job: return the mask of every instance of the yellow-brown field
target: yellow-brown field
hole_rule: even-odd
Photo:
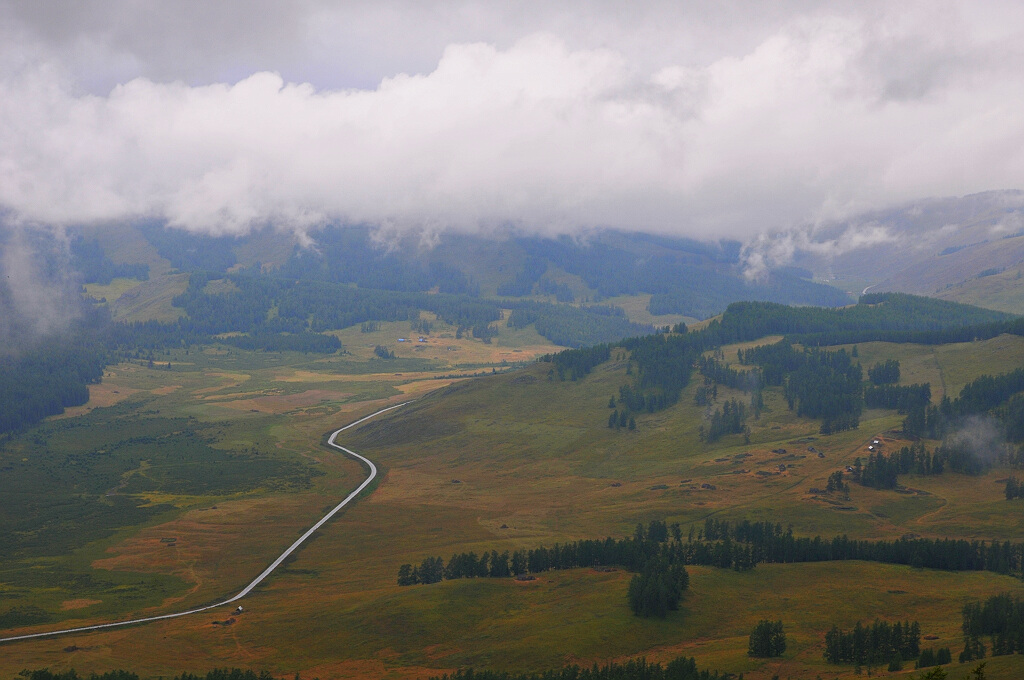
[[[535,338],[511,334],[490,344],[433,333],[426,343],[398,343],[388,338],[409,337],[408,324],[382,324],[380,331],[361,333],[358,327],[338,333],[351,356],[338,358],[294,357],[279,361],[235,350],[169,357],[173,371],[127,363],[113,368],[91,406],[106,407],[115,390],[162,414],[184,414],[224,428],[219,447],[246,447],[257,439],[276,454],[302,457],[322,471],[305,490],[256,489],[215,496],[143,492],[149,502],[176,505],[174,516],[123,532],[82,551],[96,572],[115,570],[173,575],[187,585],[162,602],[121,615],[168,612],[235,593],[366,474],[360,465],[321,445],[323,434],[389,404],[417,401],[348,433],[340,441],[376,461],[383,477],[373,492],[339,514],[289,563],[243,602],[247,610],[228,626],[229,609],[103,632],[0,646],[0,673],[12,676],[23,668],[134,669],[147,676],[164,676],[228,665],[310,677],[423,677],[467,665],[516,671],[644,656],[654,661],[692,654],[701,667],[744,673],[746,678],[852,676],[853,668],[828,666],[822,659],[823,634],[833,624],[849,628],[857,621],[918,619],[929,645],[961,650],[960,610],[964,603],[1006,591],[1024,596],[1021,581],[990,573],[956,573],[863,562],[761,565],[746,573],[694,566],[681,610],[660,621],[632,616],[624,596],[630,573],[582,569],[543,573],[536,582],[478,578],[402,588],[394,584],[399,565],[457,552],[529,548],[572,539],[629,535],[636,524],[658,518],[700,528],[706,518],[768,520],[788,525],[799,535],[893,538],[905,535],[1021,540],[1022,506],[1003,500],[1000,468],[981,476],[900,477],[913,494],[855,486],[842,504],[809,489],[824,487],[828,475],[866,454],[866,442],[878,435],[897,448],[900,416],[888,411],[867,411],[859,430],[822,437],[817,425],[788,411],[780,393],[767,390],[765,411],[745,445],[738,434],[706,446],[696,436],[705,410],[694,403],[692,386],[672,409],[638,417],[636,433],[607,429],[608,400],[626,380],[626,362],[609,362],[578,383],[549,380],[545,363],[471,381],[454,377],[531,359],[552,349]],[[969,379],[1023,364],[1024,342],[1004,336],[980,343],[931,347],[866,342],[857,348],[864,365],[889,357],[900,358],[904,383],[931,381],[935,398],[957,392]],[[17,596],[24,602],[53,602],[62,619],[4,635],[110,620],[100,595],[35,592]],[[790,645],[782,660],[756,660],[746,657],[747,635],[760,618],[783,619]],[[1020,656],[990,660],[989,678],[1020,678],[1024,665]],[[371,357],[376,344],[385,344],[399,356],[392,364]],[[719,400],[734,395],[720,387]]]

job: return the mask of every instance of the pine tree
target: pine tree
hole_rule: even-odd
[[[404,564],[400,567],[397,581],[397,585],[402,586],[416,585],[417,581],[412,564]]]

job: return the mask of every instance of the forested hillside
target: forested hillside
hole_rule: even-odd
[[[752,283],[745,274],[740,256],[741,244],[735,241],[705,242],[637,233],[595,231],[584,239],[524,237],[500,238],[441,234],[428,243],[412,236],[389,235],[360,225],[331,225],[310,234],[311,242],[295,245],[290,257],[276,269],[282,278],[353,284],[361,288],[424,293],[434,291],[472,296],[543,299],[559,303],[598,302],[613,296],[650,295],[649,310],[653,315],[680,314],[704,319],[723,311],[731,301],[764,300],[783,304],[838,306],[852,301],[847,293],[811,280],[811,271],[794,267],[779,267]],[[174,269],[186,272],[204,270],[218,274],[236,270],[239,265],[260,261],[261,240],[268,240],[267,261],[276,258],[268,239],[259,234],[230,238],[212,237],[145,222],[136,227]],[[114,273],[115,276],[132,276],[131,272]]]
[[[748,411],[756,417],[763,404],[762,388],[781,386],[788,408],[800,416],[821,420],[822,435],[857,428],[863,406],[895,409],[905,415],[904,432],[939,439],[956,430],[967,416],[990,413],[999,419],[1011,439],[1020,440],[1022,432],[1015,419],[1024,409],[1022,370],[998,376],[985,376],[966,386],[956,401],[946,397],[939,405],[930,404],[930,385],[897,386],[900,362],[892,360],[869,367],[867,384],[855,351],[817,349],[819,345],[847,344],[872,340],[937,344],[992,338],[1002,333],[1024,336],[1024,321],[1004,314],[960,304],[901,294],[865,295],[857,305],[840,309],[798,308],[762,302],[733,303],[722,316],[692,333],[682,324],[659,334],[630,338],[610,346],[568,351],[545,358],[555,364],[560,379],[579,379],[616,352],[617,346],[628,351],[631,378],[608,405],[617,409],[608,427],[630,423],[634,413],[654,413],[676,404],[696,369],[703,377],[704,385],[697,393],[698,404],[707,404],[707,393],[719,385],[741,390],[749,396],[749,405],[732,400],[711,415],[707,428],[702,425],[701,438],[709,441],[745,431]],[[730,366],[718,349],[724,345],[782,334],[783,340],[736,353],[739,369]]]

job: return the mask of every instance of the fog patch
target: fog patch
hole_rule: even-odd
[[[42,338],[66,329],[71,322],[81,316],[82,302],[76,274],[71,268],[67,237],[62,230],[41,229],[22,226],[0,225],[0,353],[11,353]]]
[[[1007,444],[1001,423],[994,417],[987,415],[972,415],[960,422],[955,432],[949,435],[944,439],[943,446],[950,448],[960,448],[969,452],[987,466],[996,464],[1006,452]]]
[[[898,237],[886,226],[875,222],[846,224],[836,233],[836,227],[821,228],[811,227],[797,228],[781,232],[761,234],[753,237],[744,244],[740,257],[744,275],[750,281],[763,280],[772,269],[790,264],[799,256],[827,265],[829,260],[852,251],[900,241]]]

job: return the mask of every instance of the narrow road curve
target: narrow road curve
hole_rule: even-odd
[[[382,409],[349,424],[333,432],[327,442],[331,446],[362,462],[368,467],[369,475],[357,488],[296,540],[258,576],[236,595],[227,600],[181,612],[115,622],[10,637],[0,638],[0,643],[70,634],[138,624],[186,616],[233,604],[246,596],[272,573],[315,532],[358,495],[377,477],[377,469],[372,461],[336,443],[335,438],[342,432],[386,412],[406,405],[411,402],[404,402],[399,404]]]

